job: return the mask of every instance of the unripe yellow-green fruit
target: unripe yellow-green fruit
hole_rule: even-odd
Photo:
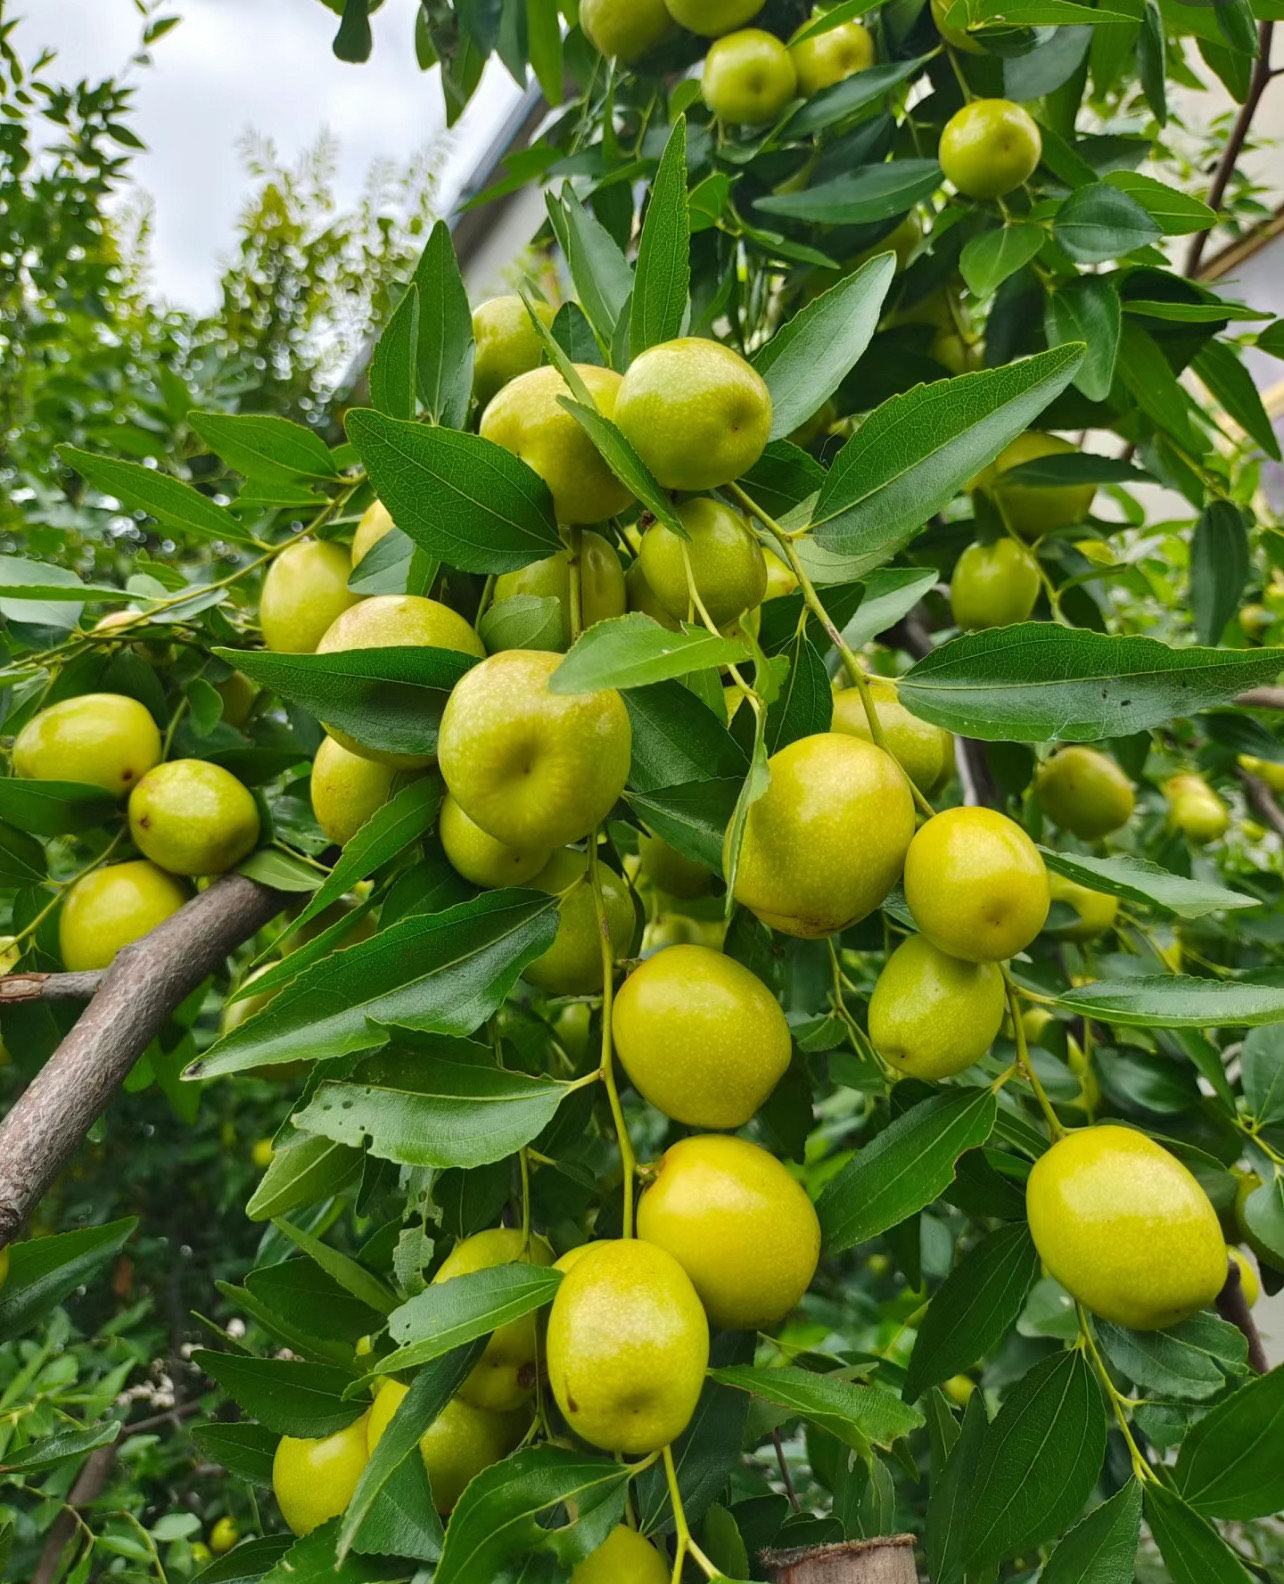
[[[751,126],[765,125],[775,121],[798,91],[798,77],[790,51],[775,35],[756,29],[746,29],[720,36],[707,51],[701,79],[701,93],[707,107],[720,121]]]
[[[798,40],[796,34],[788,47],[796,70],[799,89],[804,96],[809,97],[873,65],[876,55],[873,37],[865,27],[854,21],[841,24],[804,40]]]
[[[994,962],[1015,956],[1033,940],[1046,922],[1051,900],[1047,871],[1035,845],[1021,827],[999,812],[978,806],[944,810],[925,823],[911,841],[904,865],[904,886],[907,903],[920,931],[943,951],[971,962]]]
[[[191,1543],[190,1548],[190,1560],[193,1567],[198,1568],[205,1568],[213,1559],[213,1554],[208,1545],[198,1540]]]
[[[151,931],[186,903],[190,892],[177,880],[147,860],[135,860],[98,869],[76,881],[65,895],[59,921],[60,953],[67,971],[89,971],[108,967],[118,951]]]
[[[982,54],[986,53],[983,45],[965,30],[947,25],[945,19],[952,0],[930,0],[930,9],[933,21],[943,42],[953,48],[970,54]]]
[[[1238,618],[1239,624],[1244,633],[1251,638],[1259,638],[1272,624],[1275,618],[1273,613],[1263,604],[1254,602],[1242,607]]]
[[[1193,773],[1180,773],[1165,780],[1163,791],[1168,804],[1168,825],[1194,845],[1203,845],[1220,838],[1229,826],[1229,808],[1200,775]]]
[[[241,671],[235,670],[223,681],[213,684],[222,701],[222,720],[235,729],[242,728],[247,721],[260,692],[259,686]]]
[[[581,534],[580,572],[581,626],[584,630],[602,620],[623,615],[626,608],[625,576],[616,550],[610,542],[595,532],[586,531]],[[519,594],[558,599],[562,611],[561,650],[569,646],[572,634],[571,591],[571,556],[567,549],[515,571],[497,577],[493,593],[495,604]]]
[[[215,1522],[209,1533],[208,1546],[212,1555],[221,1555],[231,1550],[239,1538],[239,1530],[233,1518],[229,1515],[223,1515]]]
[[[1022,1029],[1028,1044],[1035,1044],[1040,1042],[1043,1034],[1054,1021],[1053,1014],[1045,1007],[1036,1005],[1027,1007],[1021,1012],[1021,1021]],[[1050,881],[1056,877],[1050,876]]]
[[[323,833],[334,843],[344,846],[356,833],[387,801],[398,773],[394,767],[354,753],[334,738],[326,735],[317,751],[310,775],[310,794],[313,813]]]
[[[24,779],[79,783],[98,786],[118,797],[133,787],[162,757],[161,737],[154,718],[139,701],[121,694],[91,693],[61,701],[35,714],[18,733],[11,752],[14,775]]]
[[[614,1003],[612,1026],[618,1057],[639,1093],[671,1119],[693,1127],[734,1129],[745,1124],[770,1094],[790,1064],[791,1040],[783,1010],[766,985],[740,963],[702,945],[673,945],[649,958],[627,978]]]
[[[491,1336],[481,1359],[459,1389],[459,1397],[472,1406],[498,1412],[513,1411],[527,1400],[535,1386],[536,1354],[536,1315],[531,1312],[498,1328]],[[434,1284],[445,1282],[457,1276],[516,1262],[543,1267],[551,1266],[555,1255],[543,1237],[533,1236],[525,1244],[518,1228],[494,1228],[459,1241],[433,1277]]]
[[[608,1536],[601,1546],[571,1571],[570,1584],[669,1584],[671,1575],[668,1562],[652,1544],[636,1531],[621,1523]]]
[[[756,16],[763,8],[764,0],[665,0],[669,12],[674,21],[689,31],[705,37],[715,38],[742,26]]]
[[[282,1437],[273,1456],[272,1486],[283,1517],[295,1535],[304,1535],[345,1511],[368,1461],[367,1418],[365,1414],[350,1425],[324,1438]]]
[[[554,995],[600,994],[603,988],[602,942],[591,888],[587,882],[575,884],[586,872],[586,855],[566,847],[553,853],[543,870],[530,881],[531,886],[552,894],[567,892],[559,904],[557,934],[547,951],[524,969],[522,978]],[[613,959],[616,963],[628,953],[638,921],[631,894],[624,881],[603,863],[599,863],[598,870]]]
[[[680,621],[669,614],[646,580],[640,560],[635,559],[625,574],[626,598],[629,611],[639,611],[649,616],[667,630],[677,632],[681,626]]]
[[[980,366],[980,351],[977,345],[952,329],[940,329],[934,336],[928,348],[928,354],[952,374],[962,374]]]
[[[502,388],[484,410],[478,433],[519,457],[543,479],[551,492],[557,522],[572,525],[600,522],[623,511],[634,500],[630,491],[618,480],[578,421],[559,404],[559,398],[575,395],[554,367],[545,366],[521,375]],[[608,419],[616,418],[621,375],[595,365],[575,365],[597,409]]]
[[[362,515],[353,539],[351,549],[351,562],[354,569],[383,537],[397,526],[390,513],[381,501],[376,500]]]
[[[664,1152],[655,1178],[644,1194],[638,1208],[638,1236],[672,1254],[690,1278],[713,1326],[728,1329],[760,1329],[779,1323],[796,1305],[814,1277],[822,1238],[816,1212],[804,1189],[775,1157],[757,1145],[725,1134],[685,1138]]]
[[[704,1383],[709,1347],[708,1323],[698,1295],[680,1263],[657,1245],[635,1238],[590,1245],[563,1277],[549,1313],[546,1348],[549,1381],[558,1406],[575,1435],[605,1451],[636,1455],[658,1450],[677,1438],[690,1423]]]
[[[945,177],[964,195],[976,198],[1000,198],[1029,180],[1039,163],[1043,149],[1038,125],[1022,106],[1005,99],[979,99],[970,101],[952,116],[941,135],[938,156]]]
[[[807,939],[832,934],[865,917],[882,903],[899,877],[914,829],[914,808],[908,781],[886,752],[857,738],[833,732],[796,740],[771,757],[769,789],[748,810],[734,896],[772,928]]]
[[[675,24],[663,0],[579,0],[579,25],[599,53],[624,65],[631,65],[660,44],[675,31]]]
[[[226,769],[205,760],[181,759],[155,766],[135,787],[129,799],[130,834],[143,855],[172,874],[192,877],[224,873],[248,854],[258,840],[261,825],[258,806],[249,790]]]
[[[631,760],[630,719],[619,693],[612,689],[583,693],[553,693],[548,683],[562,656],[542,652],[515,650],[494,655],[469,671],[454,687],[443,714],[438,741],[439,766],[448,788],[467,815],[487,833],[511,846],[557,848],[580,840],[608,814],[624,789]]]
[[[472,327],[475,345],[473,395],[483,408],[504,385],[521,375],[539,367],[544,357],[544,345],[521,298],[515,294],[489,299],[472,312]],[[556,312],[551,305],[532,299],[532,306],[537,317],[547,327],[551,327]]]
[[[479,828],[448,793],[443,801],[439,818],[439,834],[446,856],[456,871],[475,885],[491,888],[524,885],[533,881],[547,865],[552,855],[548,848],[515,848],[498,841]]]
[[[1212,1303],[1227,1279],[1227,1254],[1216,1213],[1197,1180],[1176,1157],[1142,1133],[1111,1123],[1075,1131],[1058,1141],[1035,1163],[1028,1180],[1026,1202],[1031,1235],[1045,1267],[1073,1296],[1103,1319],[1138,1331],[1170,1327]]]
[[[1233,1245],[1226,1245],[1227,1258],[1239,1269],[1241,1290],[1248,1308],[1254,1307],[1261,1293],[1260,1279],[1257,1270],[1242,1250]]]
[[[265,1170],[271,1163],[276,1153],[271,1138],[265,1137],[256,1140],[251,1150],[251,1163],[260,1170]]]
[[[976,1383],[970,1376],[959,1374],[951,1377],[942,1383],[942,1389],[957,1406],[966,1407],[977,1388]]]
[[[888,681],[870,677],[869,687],[886,749],[924,795],[931,799],[948,781],[954,769],[954,741],[951,733],[915,715],[900,702],[896,687]],[[838,693],[833,700],[832,731],[872,741],[868,717],[859,690],[851,687]]]
[[[323,654],[382,647],[422,647],[448,650],[481,659],[486,652],[475,630],[456,612],[436,600],[414,595],[381,595],[365,599],[338,618],[321,638],[316,651]],[[350,751],[398,768],[421,768],[431,763],[431,754],[394,753],[371,748],[346,731],[327,725],[326,731]]]
[[[1067,924],[1049,924],[1046,932],[1060,939],[1084,942],[1094,939],[1113,928],[1118,911],[1118,897],[1097,891],[1056,874],[1049,874],[1051,900],[1055,903],[1064,903],[1072,908],[1077,916],[1074,922]]]
[[[1284,792],[1284,762],[1263,759],[1249,755],[1238,755],[1238,764],[1250,774],[1254,775],[1266,783],[1267,787],[1274,793]]]
[[[1083,522],[1091,510],[1096,491],[1095,483],[1044,486],[1007,481],[1005,475],[1021,464],[1052,457],[1078,453],[1079,448],[1060,437],[1036,431],[1026,431],[1009,444],[992,464],[970,483],[969,488],[987,493],[995,499],[1008,526],[1024,538],[1034,540],[1051,532]]]
[[[713,622],[721,628],[760,604],[766,592],[767,572],[762,551],[743,514],[711,498],[699,496],[676,507],[676,515],[690,535],[686,542],[660,522],[654,523],[643,537],[639,559],[647,583],[671,617],[696,620],[687,573],[688,563],[695,590]]]
[[[639,837],[640,874],[659,890],[678,900],[694,900],[708,895],[712,888],[714,877],[708,868],[680,852],[658,836],[643,832]]]
[[[1063,748],[1040,765],[1036,778],[1036,792],[1043,811],[1060,827],[1087,841],[1098,839],[1124,826],[1133,813],[1135,798],[1132,783],[1113,759],[1091,748],[1074,746]]]
[[[923,936],[910,936],[887,958],[869,1001],[868,1034],[876,1050],[901,1074],[933,1082],[956,1074],[978,1061],[990,1048],[1004,1019],[1005,993],[1001,971],[994,962],[968,962],[944,952]]]
[[[962,630],[977,630],[1028,621],[1037,601],[1040,585],[1038,562],[1031,552],[1015,540],[1006,537],[990,544],[976,542],[965,549],[956,563],[950,585],[950,603],[955,622]]]
[[[449,1401],[421,1437],[418,1445],[430,1483],[434,1508],[443,1515],[450,1513],[472,1478],[505,1457],[519,1439],[530,1416],[519,1412],[499,1413],[476,1407],[458,1396]],[[381,1384],[368,1417],[367,1447],[371,1455],[409,1389],[390,1377]]]
[[[592,1009],[586,1001],[568,1003],[557,1012],[552,1022],[554,1036],[573,1064],[577,1064],[587,1056],[590,1044],[592,1017]]]
[[[260,626],[266,648],[280,653],[312,653],[338,616],[358,602],[358,596],[350,592],[346,584],[351,571],[350,552],[344,547],[330,541],[300,539],[276,556],[264,580],[259,609]]]
[[[765,381],[737,352],[715,341],[686,336],[651,347],[634,360],[622,380],[615,405],[615,420],[660,484],[669,489],[700,491],[720,487],[749,471],[759,459],[770,437],[773,404]]]

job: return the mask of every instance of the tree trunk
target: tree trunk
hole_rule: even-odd
[[[904,1534],[814,1548],[777,1552],[763,1552],[762,1559],[775,1584],[919,1584],[914,1555],[915,1540],[912,1535]]]

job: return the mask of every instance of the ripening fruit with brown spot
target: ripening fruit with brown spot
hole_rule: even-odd
[[[29,780],[70,782],[100,787],[118,797],[131,789],[161,758],[162,749],[160,731],[148,709],[135,698],[113,693],[89,693],[60,701],[36,713],[17,734],[11,751],[14,775]]]

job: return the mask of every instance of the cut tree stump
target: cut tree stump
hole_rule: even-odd
[[[920,1584],[914,1558],[915,1536],[904,1534],[826,1546],[785,1551],[767,1551],[762,1554],[762,1560],[776,1584]]]

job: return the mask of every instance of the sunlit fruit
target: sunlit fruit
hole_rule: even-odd
[[[663,524],[656,521],[644,535],[639,559],[648,585],[671,616],[683,620],[700,620],[692,596],[692,585],[714,625],[725,626],[762,602],[766,590],[767,572],[761,549],[743,514],[709,497],[697,497],[680,505],[675,512],[690,537],[685,541]]]
[[[366,1414],[352,1424],[323,1438],[281,1437],[273,1459],[272,1484],[280,1510],[289,1528],[297,1535],[304,1535],[345,1511],[368,1461]]]
[[[1036,791],[1043,810],[1058,826],[1087,841],[1096,840],[1122,827],[1132,815],[1136,800],[1132,784],[1113,759],[1094,749],[1078,746],[1064,747],[1040,765],[1036,778]]]
[[[258,618],[265,645],[271,651],[290,653],[312,653],[338,616],[356,603],[359,597],[348,590],[347,581],[352,569],[349,549],[330,541],[301,539],[287,546],[274,560],[264,580]]]
[[[520,375],[537,368],[544,358],[544,345],[521,298],[516,295],[504,295],[486,301],[472,312],[472,327],[475,346],[473,377],[473,394],[480,405],[485,406],[502,387]],[[543,325],[551,327],[556,312],[550,305],[532,299],[533,310]]]
[[[613,1529],[601,1546],[571,1570],[570,1584],[670,1584],[671,1572],[667,1561],[651,1542],[625,1524],[620,1524]]]
[[[491,1336],[482,1357],[459,1390],[459,1396],[474,1407],[499,1412],[514,1410],[527,1400],[535,1386],[536,1316],[531,1312],[499,1327]],[[536,1235],[525,1241],[518,1228],[494,1228],[459,1241],[433,1276],[434,1284],[446,1282],[457,1276],[515,1262],[546,1267],[553,1263],[553,1252],[546,1240]]]
[[[545,366],[521,375],[503,387],[484,410],[478,433],[519,457],[542,478],[550,490],[557,522],[570,525],[602,522],[624,510],[633,500],[631,492],[617,479],[582,426],[559,404],[559,398],[573,398],[573,393],[554,367]],[[598,411],[617,421],[621,375],[594,365],[575,365]]]
[[[1047,872],[1039,852],[1024,830],[1005,815],[982,806],[947,809],[926,822],[911,841],[904,865],[904,895],[918,927],[942,952],[974,962],[992,962],[1013,957],[1032,941],[1047,920],[1051,899]]]
[[[524,885],[532,881],[548,863],[552,853],[546,848],[514,848],[498,841],[479,828],[448,793],[443,801],[439,818],[439,834],[446,856],[457,872],[476,885],[491,888]]]
[[[468,1484],[481,1472],[506,1456],[521,1436],[530,1414],[517,1411],[501,1413],[474,1406],[458,1395],[449,1401],[419,1439],[419,1450],[428,1475],[435,1510],[444,1515],[453,1509]],[[396,1379],[383,1379],[368,1417],[367,1432],[368,1453],[372,1454],[409,1390]]]
[[[765,985],[744,966],[719,952],[700,945],[674,945],[649,958],[628,977],[615,999],[613,1031],[620,1060],[638,1092],[664,1114],[687,1125],[704,1128],[738,1128],[750,1119],[789,1066],[791,1044],[788,1026],[778,1002]]]
[[[310,778],[310,794],[313,813],[322,831],[333,842],[344,846],[388,799],[398,772],[394,767],[354,753],[333,738],[325,736],[313,760]]]
[[[1094,890],[1054,873],[1049,876],[1051,899],[1072,909],[1075,916],[1071,922],[1060,922],[1053,914],[1048,923],[1047,932],[1058,938],[1082,943],[1099,937],[1114,927],[1119,905],[1118,897]]]
[[[155,766],[135,787],[129,799],[130,832],[135,844],[144,855],[172,874],[193,877],[223,873],[247,855],[257,842],[261,826],[258,806],[249,790],[227,770],[206,760],[180,759]]]
[[[698,1295],[681,1265],[662,1248],[638,1238],[592,1244],[563,1277],[549,1313],[546,1348],[549,1381],[558,1406],[575,1435],[605,1451],[637,1455],[657,1450],[676,1439],[689,1424],[704,1384],[709,1348],[708,1323]]]
[[[919,789],[931,799],[950,779],[954,766],[954,741],[951,733],[916,716],[901,703],[895,685],[883,679],[870,678],[868,685],[886,749]],[[868,716],[858,689],[850,688],[837,693],[833,703],[832,731],[873,741]]]
[[[687,337],[650,347],[632,362],[622,381],[615,405],[615,420],[660,484],[669,489],[696,491],[719,487],[742,476],[758,461],[770,436],[772,420],[771,396],[762,377],[736,351],[711,340]]]
[[[710,111],[722,121],[752,126],[773,123],[798,90],[798,75],[789,49],[774,35],[757,29],[745,29],[723,35],[711,45],[706,56],[701,79],[701,94]]]
[[[231,1550],[239,1538],[239,1531],[234,1519],[229,1515],[225,1514],[218,1519],[210,1529],[208,1543],[210,1552],[215,1555],[221,1555]]]
[[[643,831],[639,838],[640,874],[664,894],[679,900],[694,900],[710,894],[715,877],[706,866],[680,852],[658,836]]]
[[[434,599],[411,595],[382,595],[368,598],[336,619],[317,645],[317,653],[327,654],[374,648],[409,647],[447,650],[479,659],[485,656],[485,648],[472,626],[454,610]],[[399,768],[421,768],[431,762],[431,755],[386,751],[359,740],[358,736],[327,723],[328,732],[351,751]]]
[[[851,21],[840,24],[808,38],[791,40],[789,51],[796,69],[799,88],[803,95],[809,97],[871,66],[876,58],[873,36],[858,22]]]
[[[1058,436],[1035,431],[1026,431],[1009,444],[990,466],[971,482],[970,488],[982,491],[994,498],[1008,527],[1024,538],[1032,540],[1083,521],[1090,513],[1096,491],[1096,483],[1041,485],[1009,480],[1008,475],[1019,466],[1048,458],[1079,454],[1079,448]]]
[[[849,735],[827,732],[797,740],[771,756],[769,790],[749,808],[735,884],[735,897],[772,928],[794,936],[815,937],[834,933],[863,918],[881,904],[900,875],[914,827],[914,809],[908,782],[893,760],[879,748]]]
[[[944,175],[961,194],[976,198],[998,198],[1016,189],[1032,176],[1043,154],[1039,126],[1022,106],[1006,99],[975,99],[966,104],[949,119],[941,136],[938,155]]]
[[[586,629],[605,619],[622,615],[626,608],[625,576],[616,550],[610,542],[595,532],[585,530],[580,537],[580,627]],[[495,603],[520,595],[558,599],[562,613],[561,650],[568,648],[572,635],[571,582],[571,553],[565,549],[515,572],[503,574],[496,579],[493,596]]]
[[[260,1170],[265,1170],[271,1163],[276,1152],[270,1137],[257,1139],[251,1149],[251,1164]]]
[[[743,26],[763,9],[764,0],[664,0],[672,18],[688,31],[707,37],[716,37]]]
[[[1204,845],[1220,838],[1228,829],[1230,816],[1228,807],[1199,774],[1187,772],[1169,777],[1162,787],[1168,806],[1168,824],[1171,829],[1181,834],[1194,845]]]
[[[579,25],[598,51],[604,56],[626,65],[632,64],[665,40],[675,29],[674,20],[663,0],[579,0]]]
[[[668,1149],[638,1208],[638,1236],[668,1251],[687,1272],[715,1328],[760,1329],[777,1324],[796,1306],[816,1271],[822,1237],[816,1212],[804,1189],[771,1153],[745,1140],[718,1134],[685,1138]]]
[[[1005,537],[989,544],[976,542],[965,549],[956,563],[950,585],[950,603],[955,622],[962,630],[977,630],[1023,622],[1029,619],[1038,598],[1040,583],[1038,563],[1032,552],[1012,538]]]
[[[353,538],[351,549],[351,560],[353,567],[357,566],[377,543],[396,527],[393,518],[381,501],[375,500],[363,514]]]
[[[184,905],[190,892],[177,880],[147,860],[136,860],[96,869],[75,882],[64,896],[59,922],[60,954],[67,971],[86,971],[107,968],[119,950],[144,936]]]
[[[513,650],[494,655],[469,671],[455,686],[444,711],[438,741],[439,765],[447,786],[465,813],[486,832],[511,846],[557,848],[582,839],[609,812],[623,791],[630,764],[631,732],[628,714],[619,693],[610,689],[587,693],[554,693],[548,684],[562,657],[544,652]]]
[[[600,994],[604,985],[602,941],[592,890],[585,877],[587,855],[566,847],[554,853],[543,868],[528,884],[551,894],[566,892],[559,904],[557,934],[548,950],[523,970],[523,978],[554,995]],[[636,929],[637,917],[632,896],[625,882],[603,862],[599,862],[598,871],[613,963],[627,955]]]
[[[1062,1138],[1035,1162],[1028,1181],[1026,1200],[1031,1235],[1047,1270],[1079,1301],[1101,1318],[1138,1331],[1170,1327],[1212,1303],[1227,1279],[1227,1255],[1216,1213],[1197,1180],[1177,1158],[1141,1132],[1110,1123],[1077,1131]]]
[[[873,1047],[901,1074],[933,1082],[957,1074],[984,1056],[997,1036],[1004,1016],[1005,992],[1001,971],[994,962],[970,962],[947,954],[922,935],[906,938],[886,960],[869,1001],[868,1028]]]
[[[117,797],[129,790],[162,758],[160,731],[148,709],[134,698],[112,693],[90,693],[60,701],[35,714],[17,734],[12,751],[13,774],[24,779],[76,783],[101,787]]]

